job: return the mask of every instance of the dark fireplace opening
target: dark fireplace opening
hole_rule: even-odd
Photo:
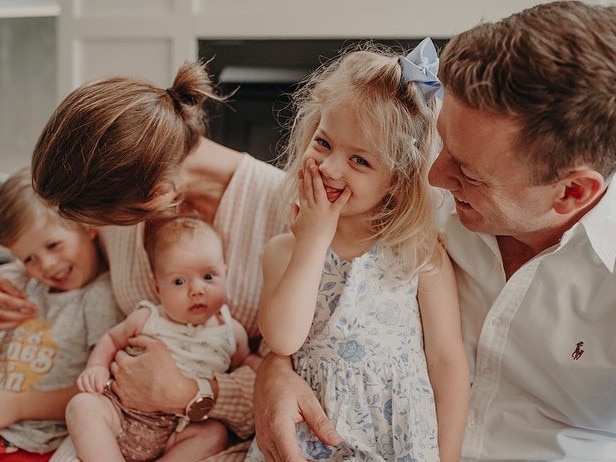
[[[208,104],[207,109],[210,116],[210,135],[212,139],[240,151],[249,153],[255,157],[273,163],[278,153],[278,144],[284,141],[281,125],[290,116],[288,96],[302,79],[325,61],[337,55],[343,48],[369,39],[356,38],[352,39],[322,39],[222,40],[199,40],[199,57],[209,62],[208,69],[220,92],[224,94],[233,94],[225,104]],[[422,38],[376,39],[369,40],[390,46],[402,52],[409,50],[418,44]],[[448,39],[432,37],[437,49],[441,49]]]

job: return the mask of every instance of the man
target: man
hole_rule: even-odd
[[[463,452],[464,460],[586,461],[616,460],[616,274],[616,185],[610,186],[616,163],[616,6],[592,6],[574,1],[542,4],[492,24],[481,24],[454,37],[442,52],[440,74],[445,90],[438,126],[444,145],[429,174],[432,185],[451,191],[456,209],[445,221],[449,252],[455,266],[459,288],[466,349],[471,369],[471,399]],[[334,429],[305,385],[294,376],[287,358],[270,357],[260,369],[254,394],[258,444],[270,460],[299,460],[292,423],[305,419],[328,445],[340,442]]]

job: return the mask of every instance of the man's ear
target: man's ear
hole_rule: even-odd
[[[605,181],[602,175],[598,172],[590,168],[581,168],[572,172],[566,177],[560,181],[561,192],[554,204],[554,210],[560,214],[571,214],[583,209],[592,204],[599,198],[606,188]]]

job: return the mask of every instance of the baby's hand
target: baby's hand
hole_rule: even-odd
[[[258,355],[251,353],[244,360],[242,364],[244,366],[248,366],[256,372],[258,369],[260,365],[263,360],[263,358]]]
[[[92,366],[85,369],[80,375],[77,380],[77,385],[80,391],[94,393],[102,393],[110,376],[110,373],[108,368],[101,366]]]

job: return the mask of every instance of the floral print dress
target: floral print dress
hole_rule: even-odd
[[[294,370],[310,384],[344,442],[336,447],[323,445],[305,423],[298,424],[297,435],[303,457],[310,460],[409,461],[432,462],[438,460],[436,415],[433,394],[428,376],[417,296],[417,276],[410,280],[384,256],[381,246],[375,246],[363,255],[348,263],[329,249],[325,263],[313,323],[307,341],[293,357]],[[256,447],[254,443],[247,459],[253,458]]]

